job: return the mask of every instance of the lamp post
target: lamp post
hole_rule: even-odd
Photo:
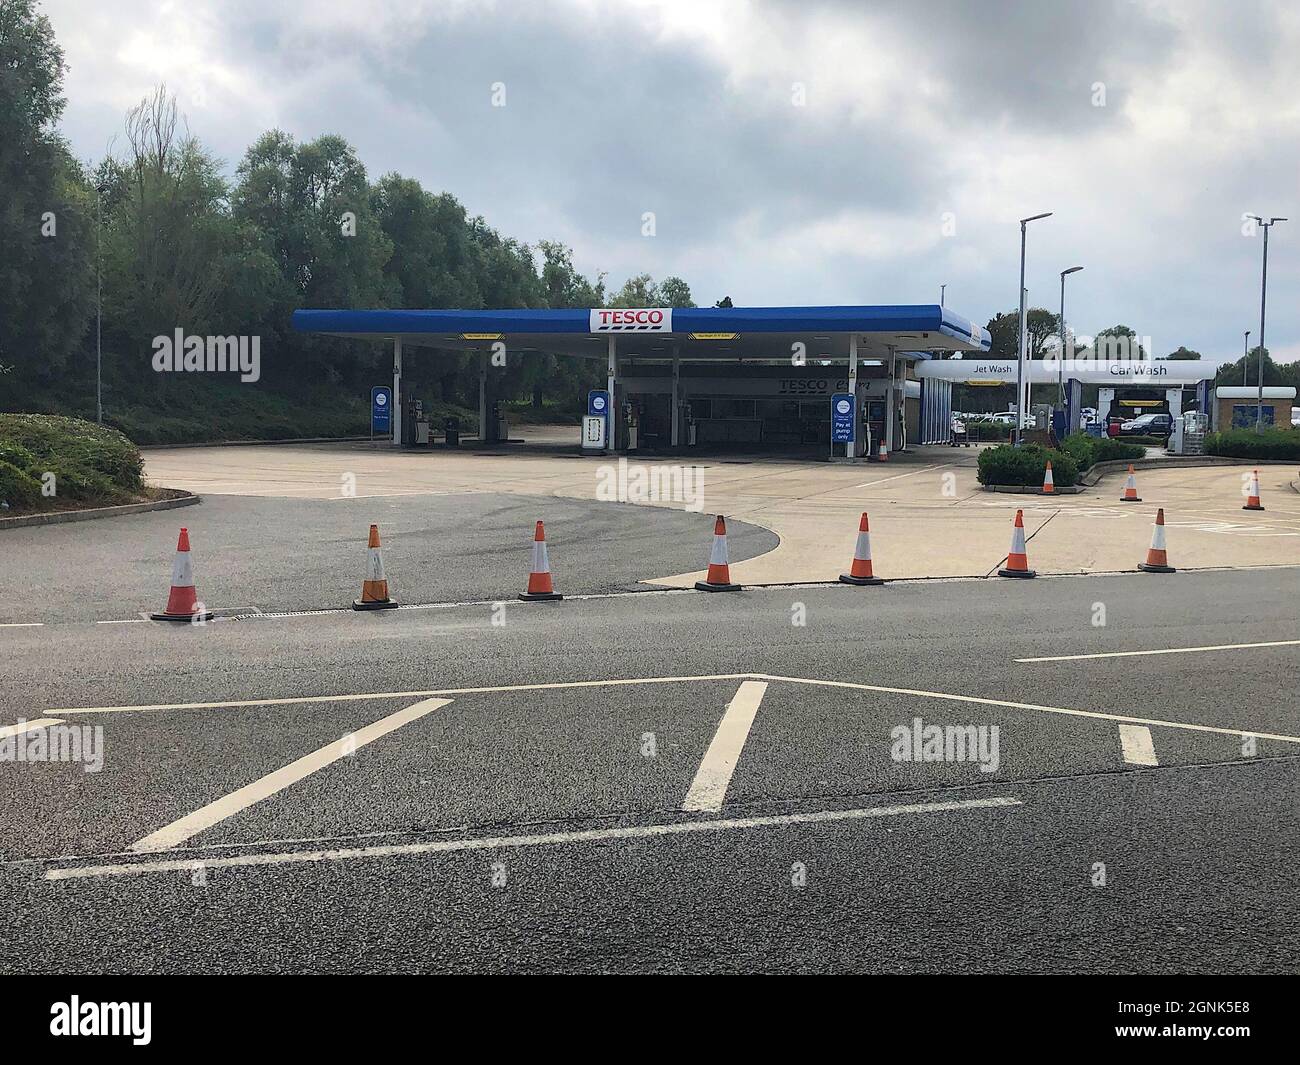
[[[1248,340],[1251,331],[1247,330],[1244,334],[1243,353],[1243,387],[1247,386],[1247,375],[1248,355],[1249,349]]]
[[[1015,445],[1019,446],[1021,442],[1025,410],[1028,405],[1025,400],[1025,391],[1026,329],[1025,270],[1026,236],[1027,223],[1051,216],[1052,212],[1046,212],[1025,218],[1020,220],[1021,238],[1020,265],[1020,295],[1018,341],[1017,389]]]
[[[1083,266],[1074,266],[1061,272],[1060,277],[1060,314],[1058,322],[1060,334],[1061,354],[1058,360],[1058,403],[1064,408],[1063,367],[1063,363],[1066,353],[1067,337],[1064,312],[1065,280],[1066,276],[1083,270]]]
[[[1264,230],[1261,285],[1261,321],[1259,346],[1260,350],[1257,378],[1258,391],[1256,417],[1256,433],[1262,433],[1263,367],[1265,336],[1265,319],[1268,245],[1269,230],[1275,223],[1288,220],[1284,217],[1272,217],[1266,220],[1259,215],[1250,215]]]
[[[945,305],[945,297],[946,283],[941,285],[941,297],[940,304],[941,308]]]

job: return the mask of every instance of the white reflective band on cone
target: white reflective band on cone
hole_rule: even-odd
[[[869,532],[859,531],[857,541],[855,552],[855,557],[862,560],[871,560],[871,554]]]
[[[711,565],[728,565],[728,555],[725,535],[715,535],[713,542],[709,563]]]
[[[1151,547],[1157,550],[1164,550],[1166,547],[1166,541],[1165,526],[1156,524],[1153,528],[1152,542]]]
[[[532,563],[532,572],[537,573],[549,572],[549,565],[546,541],[540,541],[534,540],[533,544]]]
[[[381,554],[379,548],[369,548],[369,580],[385,580]]]
[[[194,586],[190,553],[178,551],[174,559],[171,583],[173,587],[190,587]]]
[[[1024,554],[1026,549],[1026,542],[1023,527],[1017,526],[1013,528],[1012,553],[1017,554]]]

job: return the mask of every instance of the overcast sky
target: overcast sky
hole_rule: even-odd
[[[81,157],[100,157],[127,110],[161,80],[177,93],[192,130],[233,169],[249,142],[275,126],[301,139],[337,132],[355,144],[373,179],[394,170],[451,193],[507,236],[566,241],[584,273],[681,275],[702,305],[729,294],[737,305],[937,302],[942,282],[951,308],[981,322],[1016,305],[1020,217],[1048,210],[1056,216],[1031,224],[1026,284],[1032,304],[1057,308],[1060,270],[1080,263],[1086,270],[1068,279],[1066,319],[1085,335],[1121,321],[1151,339],[1158,356],[1184,344],[1219,362],[1239,357],[1246,328],[1258,342],[1261,235],[1243,236],[1243,212],[1291,216],[1270,237],[1268,347],[1282,360],[1300,359],[1300,61],[1300,4],[1235,1],[796,0],[792,2],[505,0],[43,0],[69,63],[63,130]],[[642,236],[643,213],[654,212],[657,235]],[[493,106],[493,83],[505,85],[505,107]]]

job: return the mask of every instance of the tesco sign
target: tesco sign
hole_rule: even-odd
[[[591,333],[610,332],[672,332],[672,308],[653,308],[631,309],[601,308],[590,310],[589,329]]]

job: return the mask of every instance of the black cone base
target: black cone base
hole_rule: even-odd
[[[716,584],[705,581],[697,581],[694,587],[698,590],[712,592],[720,592],[741,590],[742,586],[737,584]]]
[[[850,575],[842,574],[839,577],[840,582],[857,586],[868,586],[883,585],[884,579],[876,577],[866,578],[855,577]]]
[[[1036,571],[1030,570],[1015,570],[1003,568],[998,570],[999,576],[1013,578],[1032,578],[1036,577]]]
[[[191,614],[171,614],[164,611],[149,614],[151,620],[185,623],[204,623],[215,619],[216,615],[209,612],[203,612]]]
[[[518,599],[522,601],[557,601],[563,599],[563,595],[559,593],[526,593],[519,594]]]
[[[1172,573],[1177,572],[1175,567],[1164,565],[1154,565],[1143,562],[1138,564],[1138,570],[1153,573]]]
[[[353,609],[358,610],[375,610],[395,608],[399,605],[396,599],[391,599],[376,601],[354,600]]]

